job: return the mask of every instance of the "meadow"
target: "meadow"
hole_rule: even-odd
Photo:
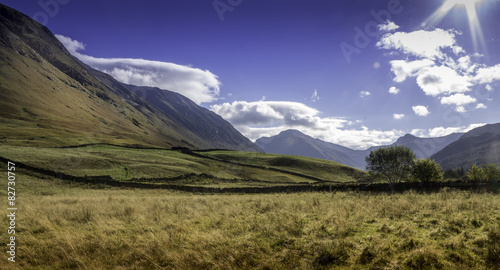
[[[19,162],[35,167],[80,177],[89,176],[108,176],[117,181],[162,183],[164,184],[193,185],[209,187],[239,187],[272,186],[299,184],[354,182],[365,176],[365,172],[331,161],[291,156],[248,152],[222,151],[183,152],[164,149],[140,149],[108,145],[92,145],[75,148],[41,148],[0,145],[1,156],[12,161]]]
[[[385,193],[350,192],[322,193],[232,194],[204,195],[163,190],[129,189],[112,188],[100,185],[87,185],[62,181],[20,169],[17,173],[17,192],[18,216],[16,232],[18,241],[17,263],[8,263],[6,252],[0,252],[0,268],[5,269],[221,269],[497,269],[500,262],[500,196],[492,193],[446,190],[435,193],[419,193],[412,191],[397,194]],[[0,246],[6,247],[6,236],[2,233]],[[1,188],[0,197],[5,198],[6,190]],[[1,224],[7,224],[7,217],[3,214]]]

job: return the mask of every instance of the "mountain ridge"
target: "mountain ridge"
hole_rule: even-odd
[[[163,100],[168,104],[177,102],[195,104],[187,108],[206,119],[211,119],[211,124],[216,123],[226,131],[225,136],[218,136],[216,132],[205,137],[203,131],[207,126],[185,126],[169,115],[132,91],[109,75],[91,68],[70,54],[61,42],[44,26],[18,11],[0,3],[0,104],[3,108],[0,112],[0,143],[18,145],[51,146],[61,146],[91,143],[110,143],[126,145],[135,145],[169,147],[186,147],[199,149],[210,148],[221,148],[235,150],[262,151],[226,121],[184,97],[178,97],[174,100]],[[179,108],[179,104],[169,104],[174,108]]]
[[[258,139],[255,143],[267,153],[286,154],[319,158],[335,161],[353,167],[364,170],[366,165],[365,158],[370,152],[384,146],[376,146],[363,150],[356,150],[343,146],[323,141],[304,134],[297,130],[286,130],[277,135],[270,137],[265,137]],[[433,138],[420,138],[410,134],[404,135],[392,144],[386,146],[399,145],[403,145],[408,147],[414,151],[418,158],[426,158],[442,149],[450,143],[459,139],[464,134],[460,133],[454,133],[446,136]],[[309,145],[310,149],[315,149],[315,151],[304,151],[304,145]]]
[[[443,169],[454,169],[461,168],[468,169],[475,163],[479,165],[483,165],[489,163],[500,165],[500,123],[496,124],[489,124],[472,130],[466,133],[458,140],[450,144],[435,154],[431,157],[437,162],[440,163]]]

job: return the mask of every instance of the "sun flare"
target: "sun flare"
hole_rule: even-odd
[[[478,5],[489,0],[446,0],[439,9],[434,12],[423,24],[423,26],[428,27],[434,27],[441,22],[452,9],[456,7],[465,6],[466,11],[474,48],[477,52],[480,46],[484,50],[484,38],[476,9]]]

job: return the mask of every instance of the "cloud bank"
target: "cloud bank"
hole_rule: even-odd
[[[455,38],[456,32],[450,30],[436,29],[433,31],[427,31],[421,30],[408,33],[404,32],[398,32],[385,35],[377,44],[380,48],[387,49],[394,49],[406,54],[433,60],[438,59],[444,59],[445,55],[442,49],[446,48],[450,48],[456,52],[460,52],[462,49],[458,46],[456,44]]]
[[[372,146],[391,143],[404,134],[402,131],[395,130],[385,131],[373,130],[363,126],[359,126],[360,121],[349,121],[344,118],[326,117],[321,117],[321,113],[315,109],[298,102],[278,101],[266,101],[263,100],[254,102],[238,101],[211,106],[211,110],[220,115],[231,123],[243,134],[252,140],[276,135],[282,131],[289,129],[297,129],[311,136],[325,141],[334,143],[357,149],[365,149]],[[360,127],[354,128],[355,124]]]
[[[401,83],[410,78],[415,78],[415,82],[426,95],[438,98],[443,105],[451,106],[458,112],[467,112],[465,105],[470,109],[483,109],[487,106],[483,104],[471,106],[479,101],[467,93],[483,85],[487,90],[493,88],[489,84],[500,81],[500,64],[495,66],[488,66],[474,62],[481,55],[475,54],[468,55],[466,51],[456,43],[456,36],[461,34],[454,30],[445,30],[437,28],[431,31],[420,30],[408,33],[402,32],[386,33],[376,45],[381,49],[390,50],[389,55],[393,56],[402,55],[403,59],[399,59],[390,61],[391,69],[394,75],[394,82]],[[425,107],[416,106],[412,108],[417,115],[424,116],[429,113]]]
[[[198,104],[216,101],[220,93],[220,88],[221,84],[217,76],[209,71],[173,63],[140,59],[126,58],[98,58],[86,55],[79,52],[85,50],[85,45],[78,41],[62,35],[55,35],[68,50],[73,55],[83,62],[98,70],[109,74],[119,81],[128,84],[143,86],[157,87],[163,89],[170,90],[181,94],[189,98]]]
[[[430,129],[414,129],[409,133],[411,134],[418,137],[440,137],[449,135],[453,133],[465,133],[473,129],[486,125],[485,123],[479,123],[477,124],[472,124],[468,126],[454,127],[437,127]]]

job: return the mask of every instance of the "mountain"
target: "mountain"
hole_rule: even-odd
[[[166,90],[144,88],[147,95],[143,98],[135,92],[136,87],[122,84],[110,76],[87,66],[71,55],[49,29],[16,10],[0,4],[0,143],[17,145],[58,146],[92,143],[108,143],[128,145],[201,148],[219,148],[250,151],[260,151],[260,149],[219,116],[212,112],[197,105],[187,98]]]
[[[272,137],[266,137],[258,139],[255,143],[267,153],[292,155],[316,158],[335,161],[339,163],[353,167],[360,168],[360,165],[350,157],[353,150],[336,144],[326,142],[316,139],[304,134],[297,130],[288,130]]]
[[[457,141],[464,133],[454,133],[449,135],[441,137],[427,138],[420,138],[407,133],[405,136],[399,138],[393,145],[400,145],[409,147],[416,154],[417,158],[427,158],[444,148],[451,143]]]
[[[255,143],[267,153],[284,154],[318,158],[330,160],[349,166],[364,170],[366,166],[365,158],[370,152],[384,146],[378,146],[363,150],[355,150],[339,145],[319,140],[306,135],[296,130],[288,130],[272,137],[264,137],[257,140]],[[455,133],[447,136],[435,138],[421,138],[408,134],[398,139],[393,145],[403,145],[408,147],[414,151],[418,158],[426,158],[442,149],[447,145],[459,139],[464,134]]]
[[[232,125],[217,114],[205,108],[199,106],[189,99],[180,94],[173,92],[151,87],[143,87],[131,85],[124,85],[129,89],[135,93],[139,94],[142,98],[160,110],[163,114],[167,115],[177,123],[188,129],[189,131],[205,141],[210,148],[225,149],[237,147],[239,149],[254,151],[263,151],[236,130]]]
[[[463,167],[464,169],[468,169],[475,163],[479,165],[490,163],[494,163],[500,166],[500,123],[498,124],[492,124],[474,129],[466,133],[458,140],[450,144],[446,147],[432,156],[433,159],[441,165],[443,169],[454,169]]]

